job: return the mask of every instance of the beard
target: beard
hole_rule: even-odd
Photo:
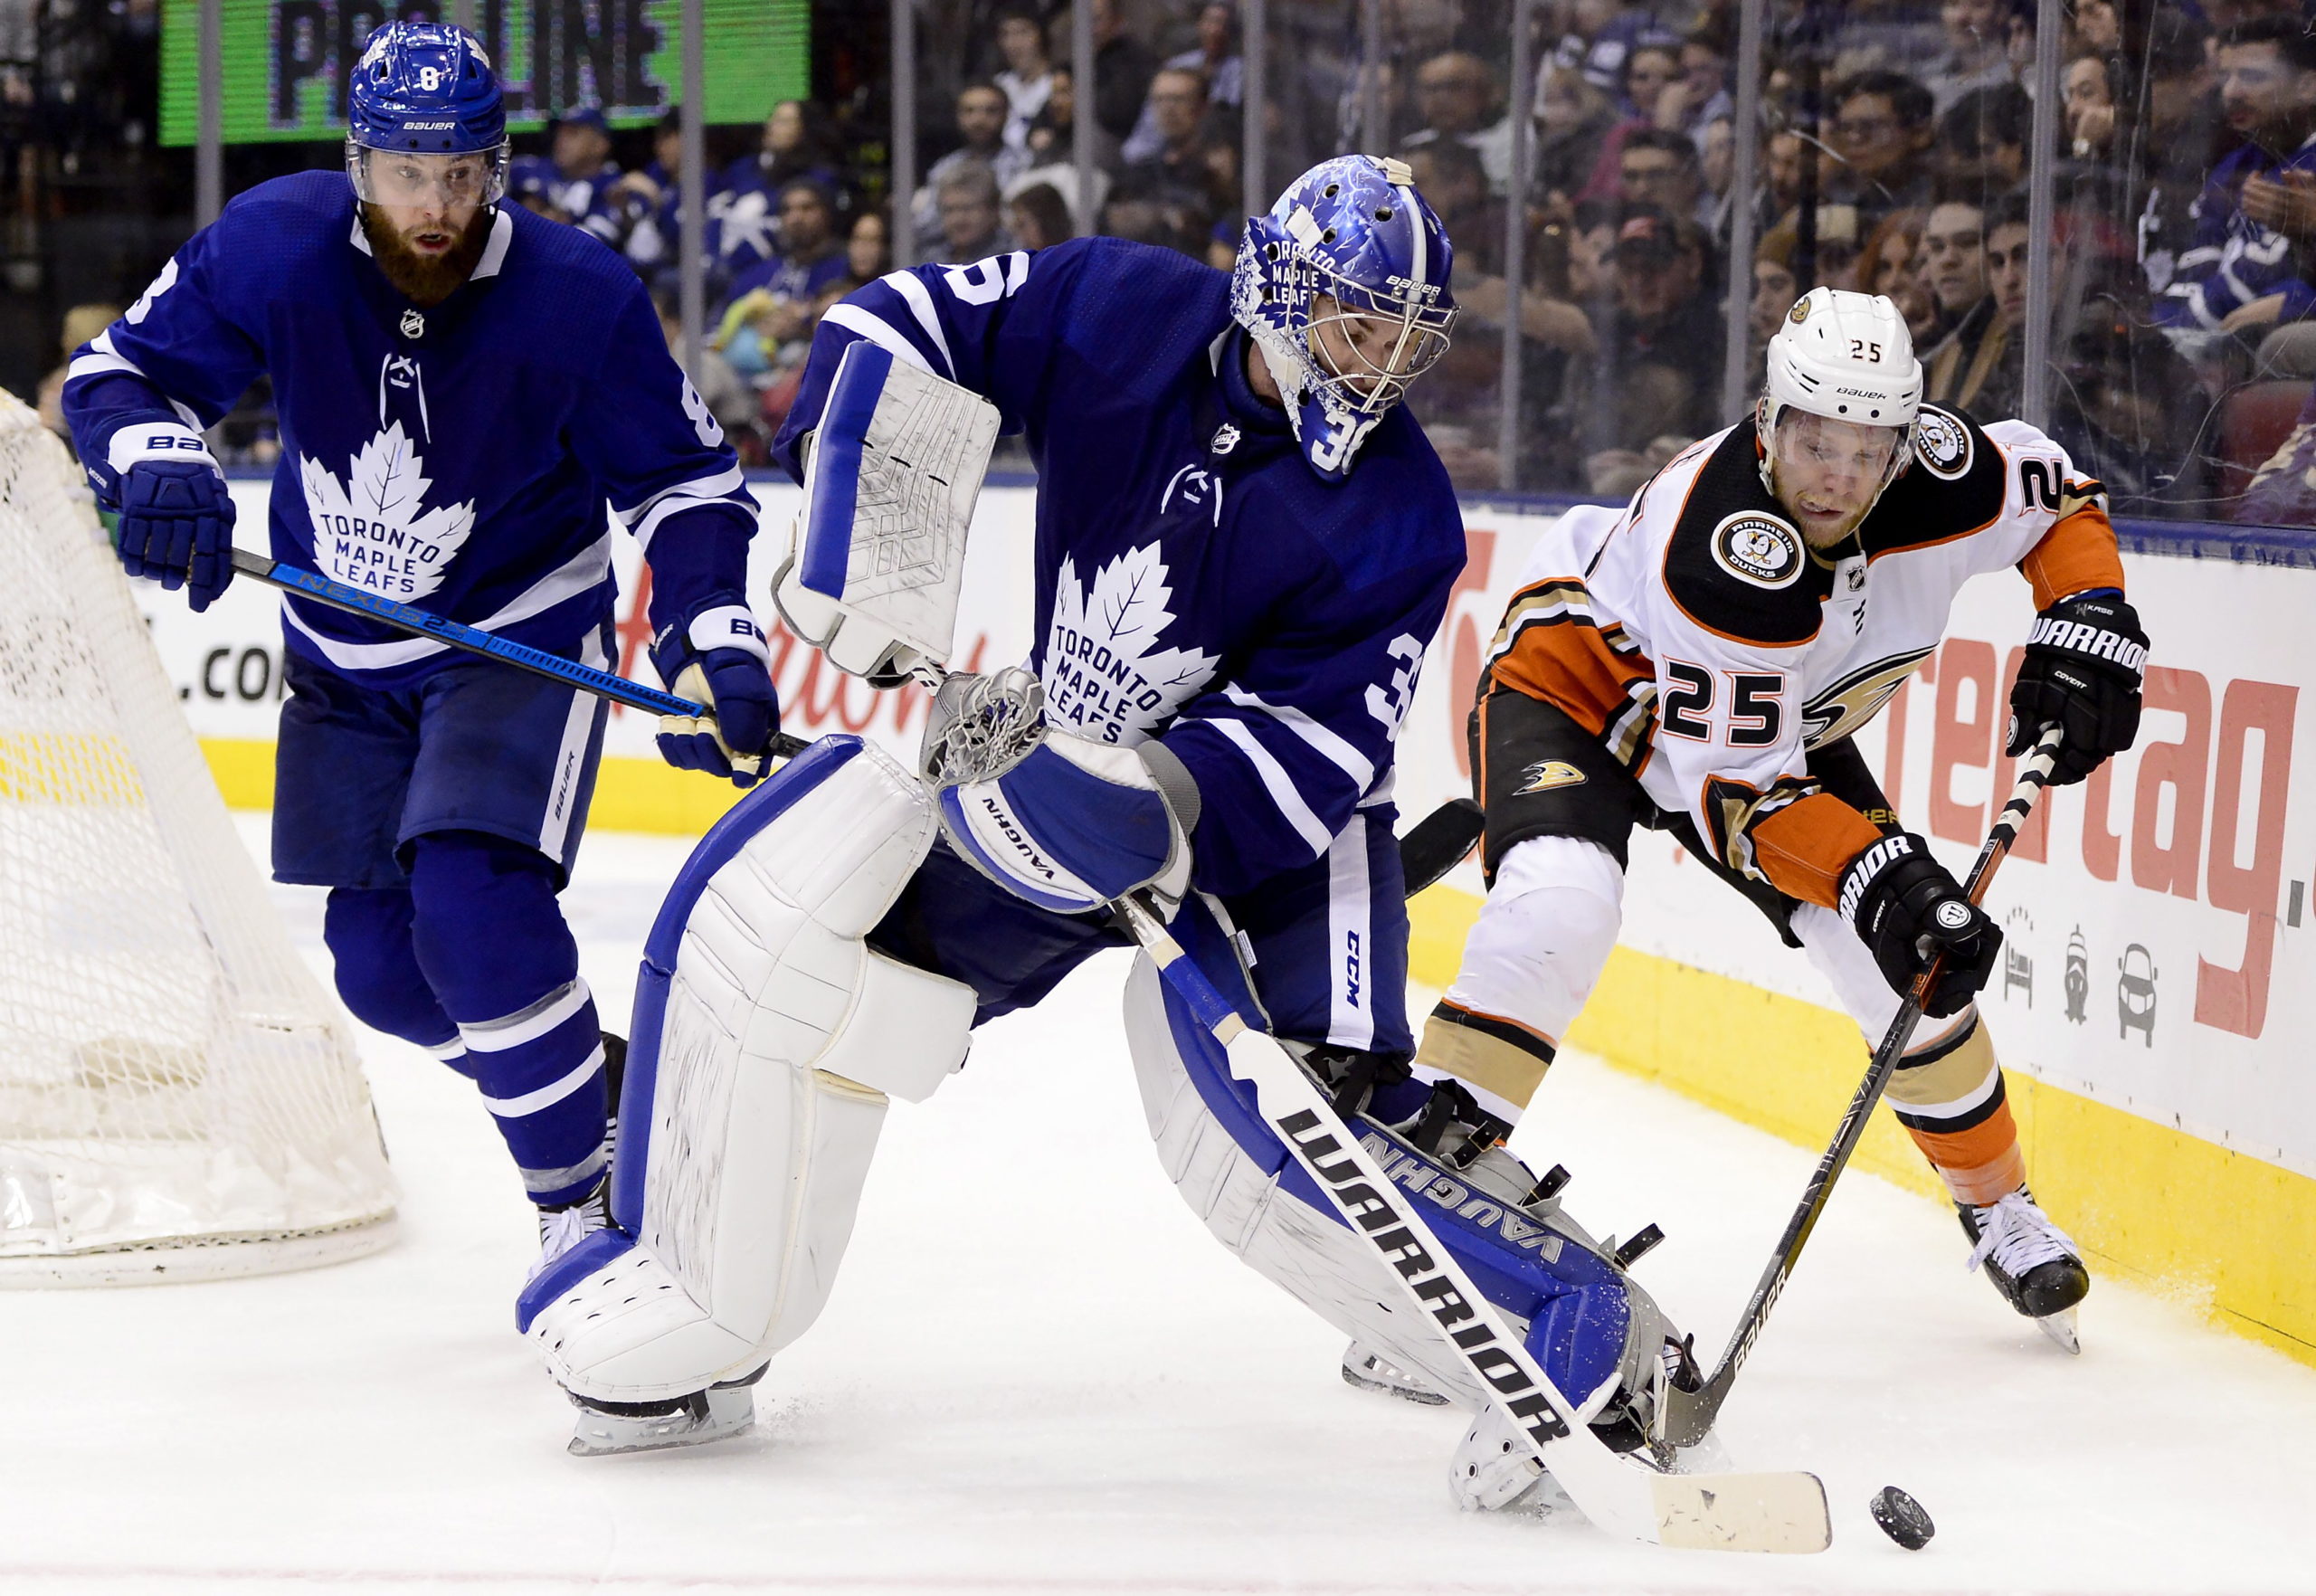
[[[467,280],[487,245],[493,219],[491,207],[479,207],[448,251],[432,256],[417,251],[397,232],[380,207],[365,202],[361,206],[363,228],[379,269],[394,287],[417,306],[429,309],[441,303]]]

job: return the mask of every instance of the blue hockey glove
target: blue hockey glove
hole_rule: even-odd
[[[779,724],[778,704],[769,673],[769,655],[764,632],[743,603],[726,603],[700,610],[687,623],[662,628],[650,650],[653,665],[670,690],[709,706],[713,718],[662,717],[656,742],[663,758],[672,766],[726,776],[742,788],[753,785],[764,774],[764,760]]]
[[[222,594],[233,576],[230,556],[236,510],[220,470],[197,434],[179,423],[148,423],[126,425],[115,435],[109,453],[119,478],[119,556],[129,575],[157,578],[166,591],[186,588],[192,610],[202,612]]]
[[[936,792],[943,831],[959,855],[1015,895],[1041,907],[1065,914],[1089,913],[1138,888],[1152,888],[1169,917],[1188,888],[1191,831],[1197,822],[1199,798],[1190,774],[1160,742],[1127,749],[1053,731],[1042,722],[1042,690],[1035,676],[1016,667],[991,676],[954,675],[943,684],[927,727],[923,765]]]

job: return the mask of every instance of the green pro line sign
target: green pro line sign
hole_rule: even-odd
[[[472,23],[505,85],[510,129],[532,131],[563,110],[597,105],[614,126],[646,125],[679,103],[681,80],[681,0],[472,0]],[[222,0],[223,136],[225,143],[329,139],[344,136],[349,73],[369,33],[388,19],[434,20],[449,14],[447,6],[385,0]],[[809,93],[809,0],[704,0],[705,120],[715,123],[757,121],[778,101]],[[199,113],[199,0],[164,0],[160,141],[175,147],[196,142]]]

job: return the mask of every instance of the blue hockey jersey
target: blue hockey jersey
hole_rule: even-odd
[[[1246,339],[1228,313],[1229,276],[1166,249],[1090,238],[971,264],[894,272],[850,296],[826,314],[774,456],[795,475],[802,434],[817,424],[842,347],[863,337],[996,403],[1008,432],[1024,432],[1039,475],[1036,526],[1035,652],[1053,724],[1081,736],[1131,745],[1159,735],[1195,776],[1203,799],[1194,840],[1196,886],[1226,896],[1319,857],[1362,803],[1388,796],[1395,738],[1466,551],[1459,511],[1447,474],[1411,415],[1396,408],[1371,432],[1347,480],[1324,484],[1302,460],[1283,413],[1258,401],[1245,378]]]
[[[134,423],[214,424],[261,370],[271,374],[281,442],[269,517],[273,557],[535,646],[566,651],[611,615],[612,513],[643,545],[653,572],[652,620],[663,626],[717,603],[740,603],[756,511],[721,430],[669,353],[652,304],[631,269],[595,240],[509,204],[496,211],[487,247],[469,282],[432,309],[414,307],[375,265],[346,176],[335,171],[283,177],[245,192],[182,248],[128,314],[73,356],[62,399],[67,419],[100,502],[117,505],[116,434]],[[444,645],[290,596],[283,608],[288,644],[301,653],[380,687],[408,685],[447,661]]]

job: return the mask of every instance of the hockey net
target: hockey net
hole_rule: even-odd
[[[0,1287],[125,1283],[265,1272],[337,1260],[376,1249],[393,1240],[394,1189],[346,1019],[299,955],[233,825],[69,455],[30,409],[0,394]]]

